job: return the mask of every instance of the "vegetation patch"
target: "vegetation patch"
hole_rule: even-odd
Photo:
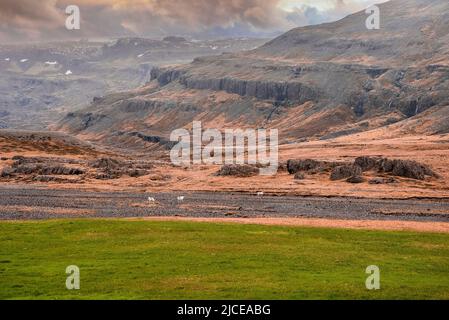
[[[66,220],[37,222],[0,222],[0,299],[378,299],[449,299],[449,278],[447,274],[449,262],[449,235],[405,232],[392,232],[248,225],[183,222],[160,222],[104,220]],[[365,288],[366,267],[377,264],[381,272],[381,290],[370,291]],[[81,290],[72,291],[65,289],[66,269],[70,264],[80,267]]]

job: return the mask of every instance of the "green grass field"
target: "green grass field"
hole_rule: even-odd
[[[103,220],[62,220],[41,222],[0,222],[0,299],[295,299],[449,299],[449,235],[400,232],[387,232],[224,224]],[[365,287],[365,268],[371,264],[381,268],[381,291],[368,291]],[[81,290],[71,292],[65,288],[66,275],[65,270],[68,265],[78,265],[81,271]]]

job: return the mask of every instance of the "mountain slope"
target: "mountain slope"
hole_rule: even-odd
[[[80,41],[7,45],[0,45],[0,128],[39,130],[60,119],[64,114],[83,107],[95,97],[100,97],[108,93],[131,89],[144,84],[150,80],[150,70],[155,66],[191,62],[196,56],[226,52],[233,52],[256,47],[264,43],[262,39],[233,39],[214,41],[188,41],[182,38],[169,37],[162,40],[155,40],[140,38],[122,38],[115,41],[101,42]]]
[[[349,16],[337,22],[310,27],[294,29],[275,39],[253,52],[252,56],[284,59],[294,61],[312,62],[325,61],[343,63],[355,63],[367,65],[374,65],[402,67],[419,66],[436,63],[448,63],[449,43],[449,2],[442,0],[394,0],[380,5],[381,30],[368,30],[365,26],[365,22],[368,16],[364,11]]]
[[[94,139],[115,143],[120,140],[124,146],[130,144],[149,147],[158,139],[123,139],[123,136],[167,138],[172,129],[189,126],[194,119],[202,121],[204,127],[222,128],[227,127],[267,127],[280,129],[282,143],[287,143],[316,138],[325,139],[370,130],[417,117],[418,121],[447,118],[449,79],[449,3],[445,0],[394,0],[380,5],[382,22],[381,30],[367,30],[365,26],[366,13],[360,12],[334,23],[295,29],[252,51],[199,58],[189,65],[166,68],[154,68],[151,73],[153,82],[147,87],[96,102],[84,110],[69,114],[57,128]],[[439,128],[432,128],[431,124],[421,128],[424,134],[449,132],[438,121]]]

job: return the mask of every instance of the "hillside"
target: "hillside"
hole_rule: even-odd
[[[189,125],[194,120],[202,120],[204,127],[267,127],[280,129],[282,143],[292,143],[312,139],[327,139],[389,126],[405,126],[400,132],[407,134],[407,124],[413,122],[422,134],[448,133],[447,115],[449,80],[449,3],[444,0],[395,0],[380,5],[382,21],[381,30],[368,30],[365,26],[366,12],[357,13],[334,23],[295,29],[254,50],[240,53],[198,58],[191,64],[167,68],[154,68],[151,73],[153,81],[148,87],[114,96],[94,103],[84,110],[67,115],[57,128],[102,141],[106,134],[109,142],[125,141],[123,135],[159,136],[166,139],[171,130]],[[148,147],[148,141],[134,141],[142,147]]]
[[[150,70],[155,66],[185,63],[189,63],[197,56],[239,51],[256,47],[266,41],[258,39],[235,39],[208,41],[190,41],[182,38],[168,37],[161,40],[156,40],[141,38],[123,38],[107,41],[74,41],[9,45],[0,45],[0,128],[40,130],[57,121],[67,113],[84,107],[94,99],[117,91],[128,90],[146,84],[150,79]]]

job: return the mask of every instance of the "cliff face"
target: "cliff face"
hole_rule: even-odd
[[[77,133],[98,134],[104,130],[126,132],[137,128],[146,135],[168,135],[171,129],[187,126],[195,119],[213,127],[270,127],[280,129],[283,142],[292,142],[307,138],[325,138],[354,133],[390,125],[413,117],[435,124],[426,126],[426,133],[442,133],[441,121],[435,122],[435,115],[449,117],[443,111],[449,103],[449,2],[445,0],[394,0],[381,6],[381,30],[367,30],[365,26],[366,14],[361,12],[334,23],[317,26],[295,29],[255,50],[234,54],[198,58],[188,65],[165,68],[154,68],[151,73],[150,93],[148,89],[106,102],[94,103],[89,109],[89,116],[82,112],[65,119],[62,128]],[[93,119],[85,129],[80,123],[87,117]]]
[[[259,80],[242,79],[236,75],[230,74],[224,77],[211,77],[205,74],[201,76],[186,69],[152,69],[152,80],[156,80],[161,87],[176,82],[189,89],[220,91],[258,99],[272,101],[276,103],[301,104],[308,102],[313,102],[323,107],[344,105],[353,111],[356,116],[361,117],[367,113],[384,112],[395,110],[402,112],[407,117],[415,115],[437,105],[449,105],[449,99],[446,93],[449,83],[449,66],[435,64],[423,67],[393,68],[368,67],[364,66],[347,64],[343,65],[318,63],[313,65],[291,66],[276,70]],[[286,76],[273,74],[277,71],[291,74]],[[422,86],[419,81],[427,82]]]
[[[155,68],[152,72],[152,80],[157,80],[161,87],[170,83],[170,82],[177,81],[187,88],[192,89],[219,91],[223,91],[244,96],[252,97],[263,100],[272,100],[280,102],[285,101],[289,101],[297,103],[303,103],[307,101],[318,100],[319,93],[303,84],[299,82],[275,81],[263,81],[247,80],[235,78],[205,78],[190,76],[181,70],[174,70],[170,69],[166,70]]]

